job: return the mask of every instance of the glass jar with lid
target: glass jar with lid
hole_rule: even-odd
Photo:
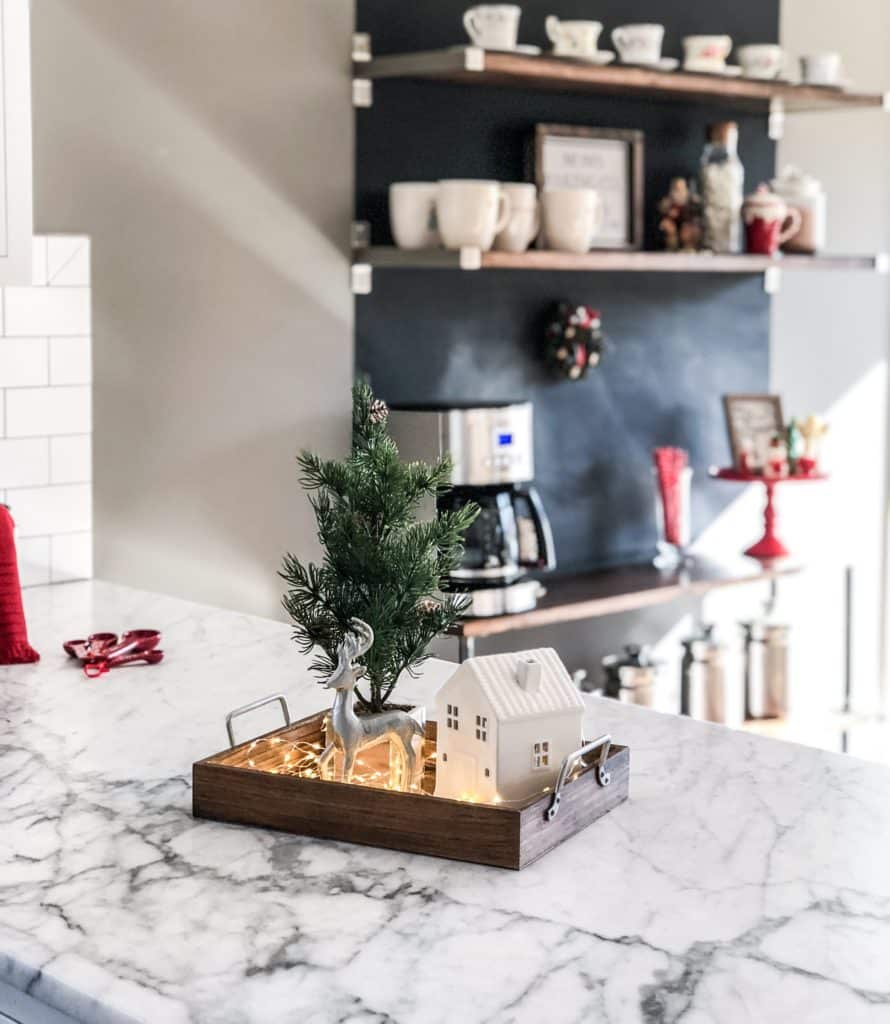
[[[707,142],[702,155],[700,173],[703,205],[704,235],[705,247],[716,253],[738,253],[742,251],[742,226],[741,215],[744,192],[744,169],[738,155],[738,126],[736,122],[727,121],[708,125]]]

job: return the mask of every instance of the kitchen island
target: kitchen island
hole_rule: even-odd
[[[529,1021],[642,1022],[890,1022],[890,770],[856,760],[589,698],[587,735],[608,731],[631,749],[631,800],[519,873],[192,819],[191,763],[226,746],[224,713],[254,698],[282,690],[297,717],[322,707],[328,694],[313,683],[285,625],[97,582],[34,589],[25,595],[31,638],[44,657],[39,665],[0,668],[0,981],[82,1022],[192,1024]],[[95,630],[161,628],[167,657],[160,666],[119,669],[91,682],[62,653],[61,642]],[[427,701],[453,666],[431,661],[421,680],[407,683],[405,693]],[[244,738],[278,724],[261,716],[241,723]]]

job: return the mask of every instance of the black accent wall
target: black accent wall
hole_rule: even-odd
[[[732,275],[421,271],[375,271],[373,294],[356,299],[357,369],[368,374],[377,392],[390,403],[461,402],[497,398],[533,400],[535,406],[537,483],[552,520],[560,569],[567,572],[650,558],[655,540],[650,451],[654,445],[671,444],[689,448],[695,470],[693,525],[697,534],[735,495],[730,487],[705,480],[707,466],[728,458],[720,401],[723,392],[765,391],[768,384],[769,302],[760,279]],[[538,121],[642,129],[646,136],[647,248],[658,248],[653,206],[673,175],[695,173],[708,122],[727,118],[725,111],[700,105],[660,104],[627,99],[397,81],[376,82],[373,108],[357,111],[356,217],[370,221],[375,244],[388,243],[387,188],[390,181],[466,177],[524,180],[527,143]],[[606,25],[601,46],[610,48],[609,29],[630,21],[661,21],[667,25],[665,54],[681,56],[680,37],[695,32],[727,32],[738,43],[774,41],[778,36],[778,0],[752,0],[744,5],[712,0],[525,0],[519,41],[545,46],[544,17],[594,17]],[[358,30],[370,32],[375,53],[432,49],[466,41],[461,24],[464,0],[357,0]],[[601,308],[609,344],[600,367],[579,383],[554,380],[541,364],[541,316],[554,301],[564,299]],[[740,117],[740,149],[749,188],[773,175],[774,153],[763,117]]]

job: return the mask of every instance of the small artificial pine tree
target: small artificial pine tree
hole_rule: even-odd
[[[451,465],[445,457],[432,466],[421,462],[403,463],[387,428],[388,408],[360,381],[353,388],[353,436],[350,456],[342,461],[327,461],[305,451],[298,457],[302,486],[310,492],[324,554],[321,565],[301,563],[293,554],[286,555],[281,576],[291,586],[282,601],[295,625],[294,638],[303,653],[316,652],[311,670],[326,677],[337,663],[337,649],[355,616],[374,628],[374,647],[361,660],[368,683],[368,693],[355,692],[361,706],[372,711],[383,710],[403,670],[413,674],[426,658],[428,644],[458,620],[468,600],[461,595],[440,595],[443,578],[462,561],[464,533],[479,513],[472,503],[424,522],[417,517],[421,500],[442,493],[449,486]]]

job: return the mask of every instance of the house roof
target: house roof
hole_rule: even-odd
[[[550,648],[470,658],[462,667],[473,672],[499,721],[584,709],[583,700],[556,651]],[[543,668],[540,685],[535,692],[529,692],[520,685],[517,674],[520,661],[538,661]]]

